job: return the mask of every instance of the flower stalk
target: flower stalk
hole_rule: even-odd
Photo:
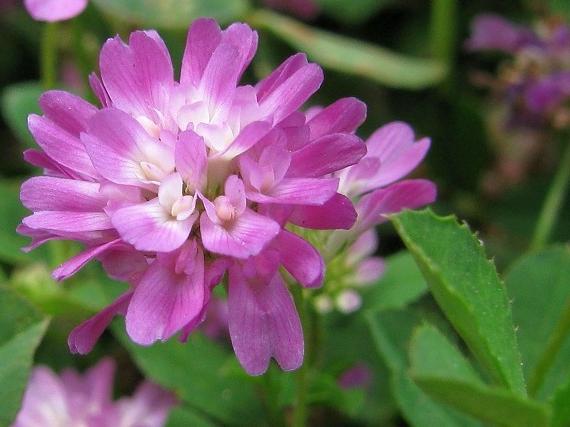
[[[58,27],[56,23],[46,23],[44,26],[41,44],[41,76],[42,86],[47,90],[55,87],[57,79],[57,41]]]
[[[296,373],[296,396],[293,414],[293,418],[292,427],[305,427],[307,423],[308,413],[307,399],[309,384],[308,376],[311,359],[311,339],[305,339],[305,343],[304,362]],[[312,337],[311,320],[309,313],[308,301],[303,290],[297,287],[294,288],[294,298],[300,316],[301,322],[307,338]]]
[[[570,143],[567,143],[556,174],[549,190],[541,211],[534,233],[531,243],[530,249],[534,251],[539,250],[546,245],[555,226],[561,211],[570,181]]]

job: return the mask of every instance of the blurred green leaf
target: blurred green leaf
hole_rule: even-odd
[[[0,385],[0,425],[10,425],[20,407],[20,402],[28,380],[28,376],[33,362],[33,356],[47,328],[49,321],[45,318],[28,303],[12,291],[0,286]]]
[[[19,198],[19,189],[20,183],[14,181],[0,180],[0,260],[9,263],[19,263],[34,260],[38,260],[45,256],[45,250],[37,249],[28,254],[22,252],[21,248],[30,242],[28,238],[21,236],[16,233],[16,228],[26,214],[26,210],[22,205]]]
[[[224,425],[264,425],[259,421],[263,413],[261,406],[260,399],[256,394],[252,380],[241,370],[234,355],[224,350],[219,345],[208,340],[199,334],[193,334],[187,343],[181,343],[174,339],[148,347],[138,346],[131,341],[124,331],[124,325],[116,323],[113,328],[114,334],[130,353],[136,363],[146,376],[161,385],[176,392],[182,401],[188,403],[191,407],[201,411]]]
[[[428,209],[421,211],[406,211],[392,217],[392,221],[407,247],[414,256],[424,275],[436,300],[452,324],[468,345],[477,358],[493,377],[496,382],[522,395],[526,394],[525,387],[508,298],[504,285],[498,276],[494,266],[487,258],[481,243],[470,231],[466,225],[459,225],[455,217],[438,217]]]
[[[427,292],[427,286],[424,279],[413,258],[406,250],[386,258],[386,269],[385,273],[378,283],[371,287],[365,294],[363,309],[375,311],[402,308],[416,300]]]
[[[416,330],[410,344],[411,375],[415,382],[425,391],[435,398],[484,421],[500,425],[514,427],[547,427],[549,423],[549,414],[547,406],[537,402],[525,399],[507,390],[498,388],[492,388],[484,384],[465,357],[433,326],[425,325]]]
[[[379,83],[390,87],[412,89],[419,89],[431,86],[441,81],[446,76],[446,69],[441,63],[428,59],[409,57],[369,43],[313,28],[292,19],[264,10],[260,10],[251,15],[249,19],[254,26],[269,31],[285,41],[296,49],[307,53],[310,59],[327,68],[373,80]]]
[[[559,388],[554,395],[551,401],[553,412],[552,427],[565,427],[570,425],[570,381]]]
[[[529,383],[529,392],[539,392],[538,396],[545,398],[549,397],[561,383],[570,380],[570,338],[567,331],[559,331],[558,326],[563,314],[570,306],[570,248],[559,246],[525,256],[515,263],[506,277],[506,283],[509,295],[513,301],[513,316],[517,329],[518,340],[523,362],[523,368]],[[561,334],[555,349],[547,345],[557,338],[557,334]],[[545,371],[551,367],[550,373]]]
[[[190,1],[168,0],[93,0],[94,4],[104,12],[122,21],[142,27],[157,27],[171,29],[186,29],[194,19],[205,16],[214,18],[222,24],[231,22],[243,17],[249,8],[249,0],[194,0]]]
[[[558,14],[564,17],[565,19],[570,20],[570,3],[566,0],[549,0],[549,4],[551,12],[555,13],[553,14]]]
[[[479,423],[448,408],[432,399],[414,383],[407,373],[407,365],[406,356],[410,338],[413,330],[420,321],[419,317],[409,310],[400,310],[398,311],[388,311],[375,314],[368,313],[367,318],[374,343],[379,354],[386,362],[391,370],[390,385],[393,394],[406,420],[414,427],[460,427],[478,426]]]
[[[169,415],[166,427],[216,427],[220,425],[209,420],[204,416],[200,415],[198,412],[188,407],[183,406],[181,407],[177,407],[172,410]]]
[[[5,88],[2,94],[1,102],[2,114],[8,125],[16,137],[23,143],[26,148],[37,147],[28,129],[27,120],[29,114],[34,113],[40,113],[40,109],[38,103],[38,99],[44,90],[39,82],[27,82],[12,85]]]
[[[354,0],[350,1],[342,0],[318,0],[317,2],[320,6],[325,14],[331,16],[336,20],[343,23],[353,25],[362,24],[383,8],[391,4],[395,3],[395,0]]]

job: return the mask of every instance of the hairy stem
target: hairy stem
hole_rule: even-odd
[[[566,146],[558,170],[551,185],[542,208],[534,233],[531,243],[530,250],[538,250],[546,245],[555,226],[567,192],[570,179],[570,143],[565,140]]]

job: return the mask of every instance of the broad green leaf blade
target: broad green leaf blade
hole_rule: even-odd
[[[513,302],[513,316],[517,331],[519,346],[523,360],[523,368],[529,383],[529,391],[545,398],[551,395],[560,383],[570,378],[570,337],[561,322],[564,312],[570,308],[570,248],[559,246],[525,256],[515,263],[506,277],[507,290]]]
[[[386,259],[386,269],[385,273],[378,283],[371,287],[365,295],[363,309],[374,311],[403,308],[407,305],[413,302],[427,292],[427,286],[424,279],[413,258],[408,252],[404,251],[391,256]]]
[[[551,404],[553,412],[552,427],[567,427],[570,423],[570,379],[565,384],[558,389],[551,400]]]
[[[417,329],[410,343],[411,375],[415,382],[426,392],[437,399],[484,421],[499,425],[513,427],[549,427],[549,412],[547,406],[537,402],[526,399],[507,390],[498,388],[491,388],[483,383],[468,361],[464,357],[439,331],[432,326],[425,325]]]
[[[10,425],[19,410],[22,396],[26,386],[35,351],[41,340],[47,328],[49,321],[41,316],[38,312],[25,301],[9,289],[0,286],[0,385],[0,425]]]
[[[412,89],[419,89],[431,86],[441,81],[446,76],[446,69],[441,63],[428,59],[409,57],[363,41],[352,39],[321,30],[315,29],[292,19],[264,10],[259,10],[249,17],[254,26],[269,31],[282,39],[296,49],[307,53],[310,59],[324,67],[361,77],[367,78],[390,87]]]
[[[520,359],[513,326],[510,306],[504,285],[498,276],[493,264],[487,259],[481,244],[465,225],[459,225],[454,217],[438,217],[428,209],[421,211],[406,211],[392,217],[392,221],[407,247],[414,256],[438,304],[476,357],[492,376],[495,382],[512,390],[521,395],[526,394]]]
[[[195,427],[219,427],[220,425],[210,420],[196,411],[187,407],[183,406],[181,407],[175,407],[170,413],[167,422],[166,427],[186,427],[190,426]]]
[[[11,85],[3,90],[1,101],[2,115],[13,133],[27,149],[37,147],[28,129],[27,120],[29,114],[34,113],[40,113],[38,102],[39,97],[44,91],[39,82],[28,82]]]
[[[168,0],[93,0],[96,6],[106,13],[122,21],[144,27],[154,27],[186,30],[194,19],[205,16],[214,18],[223,25],[242,18],[249,8],[249,0],[194,0],[190,1]]]
[[[379,354],[385,361],[391,370],[390,385],[395,399],[406,420],[414,427],[460,427],[472,427],[479,426],[479,423],[435,401],[419,388],[411,379],[407,373],[406,355],[410,337],[413,329],[420,321],[419,317],[409,310],[387,311],[376,314],[368,313],[367,318],[374,343]]]
[[[174,339],[148,347],[138,346],[131,341],[124,331],[124,325],[118,323],[113,326],[113,332],[130,353],[138,366],[146,376],[161,385],[176,392],[181,400],[223,425],[260,425],[260,417],[263,413],[260,399],[256,394],[252,380],[244,373],[238,365],[234,355],[227,352],[218,345],[197,334],[193,334],[187,343],[181,343]]]

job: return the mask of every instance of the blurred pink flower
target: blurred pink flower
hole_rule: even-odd
[[[342,373],[338,380],[340,387],[344,389],[363,388],[368,388],[372,381],[373,377],[373,373],[369,367],[364,363],[361,362],[354,365],[350,368]]]
[[[297,369],[302,363],[304,347],[301,324],[292,299],[279,271],[282,266],[304,287],[319,287],[324,276],[324,262],[316,248],[284,227],[289,223],[313,229],[350,229],[357,215],[349,199],[337,192],[339,179],[331,174],[358,162],[367,149],[354,132],[365,116],[365,106],[355,99],[344,99],[308,119],[298,110],[322,84],[322,70],[300,54],[292,56],[256,86],[238,85],[257,48],[257,33],[244,24],[234,24],[222,31],[214,20],[200,19],[191,24],[179,81],[175,81],[172,63],[166,46],[155,31],[133,32],[127,45],[117,37],[106,42],[100,56],[101,79],[92,74],[90,82],[102,105],[101,110],[68,92],[48,91],[39,101],[45,115],[29,117],[29,128],[42,150],[28,150],[24,158],[45,170],[45,176],[32,178],[22,185],[21,202],[34,213],[24,219],[18,231],[33,238],[29,250],[53,238],[83,242],[87,249],[55,269],[54,277],[60,281],[71,276],[92,259],[99,259],[111,277],[129,282],[133,288],[72,332],[68,341],[73,352],[88,353],[116,313],[125,315],[127,332],[133,341],[146,346],[180,332],[182,341],[204,320],[212,289],[228,271],[228,325],[236,355],[249,374],[263,374],[273,356],[284,370]]]
[[[88,3],[88,0],[24,0],[25,7],[32,18],[39,21],[56,22],[70,19],[80,14],[86,7]]]
[[[141,384],[131,398],[122,398],[116,402],[112,400],[115,363],[109,359],[104,359],[81,376],[73,370],[66,370],[59,376],[46,367],[36,367],[32,372],[23,400],[22,406],[12,427],[137,427],[160,427],[164,425],[169,412],[175,403],[173,395],[157,386],[148,382]]]

